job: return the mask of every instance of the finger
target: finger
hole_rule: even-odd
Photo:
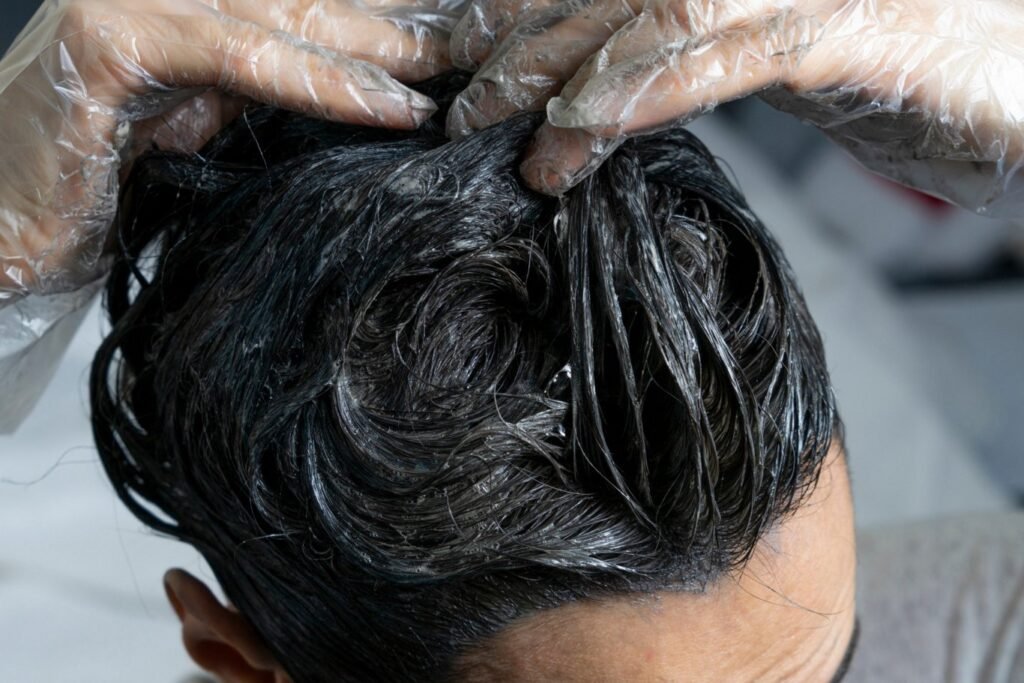
[[[636,48],[636,57],[625,58],[585,83],[578,94],[566,105],[563,96],[551,101],[548,107],[549,121],[538,131],[521,167],[522,176],[531,187],[546,194],[560,195],[595,171],[624,137],[688,119],[723,102],[763,89],[784,79],[794,66],[791,50],[779,48],[795,38],[793,31],[778,31],[781,18],[750,31],[745,27],[723,31],[704,42],[685,41],[672,50],[664,50],[654,54]],[[634,39],[646,40],[649,35],[637,30],[631,34]],[[618,56],[629,54],[626,43],[616,47]]]
[[[686,41],[621,62],[599,72],[581,86],[571,100],[561,97],[550,100],[548,107],[548,120],[557,127],[581,128],[603,137],[629,135],[688,120],[714,109],[717,105],[754,93],[781,82],[794,69],[800,55],[792,46],[806,45],[811,38],[781,24],[787,18],[781,15],[778,20],[750,29],[745,27],[724,31],[701,40]]]
[[[474,0],[453,30],[450,45],[452,62],[460,69],[474,71],[488,59],[495,46],[503,42],[512,30],[529,17],[535,15],[560,2],[560,0]]]
[[[635,59],[648,57],[660,46],[672,46],[684,41],[700,40],[706,37],[745,25],[750,30],[773,21],[784,9],[779,0],[661,0],[648,3],[637,17],[617,31],[592,58],[583,65],[566,85],[560,95],[563,100],[569,101],[577,95],[582,86],[595,77],[599,72]]]
[[[520,172],[527,185],[539,192],[553,196],[560,196],[591,174],[616,150],[619,144],[615,139],[601,138],[583,130],[554,127],[545,122],[538,130],[528,149],[520,168]]]
[[[380,67],[272,32],[260,26],[211,12],[208,16],[133,16],[105,23],[102,27],[103,50],[120,60],[123,80],[138,82],[139,95],[154,87],[213,87],[270,104],[326,118],[363,125],[414,128],[437,108],[431,100],[400,84]]]
[[[396,78],[410,82],[418,81],[448,70],[451,66],[448,49],[451,32],[459,15],[447,7],[453,3],[425,2],[377,2],[371,6],[363,3],[314,2],[310,0],[277,0],[273,2],[254,2],[250,0],[221,0],[218,6],[221,11],[232,17],[283,32],[349,56],[381,66]]]
[[[213,90],[209,90],[181,104],[165,114],[154,116],[133,124],[130,159],[142,152],[153,147],[162,150],[188,153],[198,151],[226,125],[235,119],[252,100],[248,98],[229,95]]]
[[[621,0],[595,0],[583,9],[575,2],[563,3],[538,15],[533,19],[516,27],[476,75],[472,83],[456,100],[449,111],[448,132],[451,137],[460,137],[498,122],[519,111],[540,111],[549,99],[559,93],[565,83],[594,52],[618,29],[635,16],[632,5]]]
[[[655,20],[655,24],[678,35],[701,36],[719,32],[741,24],[777,15],[797,5],[804,6],[824,1],[822,0],[653,0],[645,5],[644,14]]]
[[[400,8],[398,7],[440,10],[458,16],[462,16],[470,3],[470,0],[359,0],[358,4],[364,7],[375,8],[387,7],[392,8]]]

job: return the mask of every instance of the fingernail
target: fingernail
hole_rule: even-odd
[[[580,95],[570,101],[560,96],[549,101],[546,109],[548,122],[554,127],[561,128],[603,130],[620,125],[622,105],[621,94],[607,98],[602,94],[587,93],[586,99]]]
[[[562,117],[566,108],[571,104],[571,101],[560,95],[550,99],[546,106],[547,121],[558,127],[558,124],[553,121]]]
[[[170,570],[164,574],[162,581],[165,594],[172,607],[173,610],[179,619],[184,619],[186,612],[186,608],[183,603],[182,598],[172,586],[171,579],[171,573],[177,570]]]
[[[459,22],[453,30],[451,44],[451,60],[456,67],[468,71],[477,71],[482,61],[482,57],[488,53],[495,40],[495,33],[487,24],[482,8],[475,3],[470,10]]]
[[[566,174],[553,164],[546,162],[534,162],[528,159],[521,164],[520,173],[532,188],[543,194],[556,197],[562,196],[570,186],[569,179]]]
[[[407,103],[409,110],[410,120],[416,128],[418,127],[436,113],[439,107],[432,99],[414,91],[413,94],[408,98]]]
[[[439,107],[433,99],[417,92],[415,97],[410,98],[410,106],[415,112],[419,112],[426,116],[430,116],[437,111]]]
[[[493,89],[493,85],[481,82],[476,82],[471,84],[455,98],[450,108],[446,124],[449,137],[456,140],[466,136],[481,128],[486,127],[488,122],[484,114],[480,109],[481,103],[489,97]]]
[[[549,166],[545,166],[540,169],[538,178],[541,185],[541,191],[549,195],[559,197],[565,193],[569,184],[569,180],[566,176]]]
[[[596,137],[585,131],[573,129],[561,129],[545,124],[537,132],[528,150],[520,171],[529,184],[542,193],[555,196],[561,196],[592,174],[619,146],[619,141]]]
[[[433,115],[437,111],[438,107],[431,99],[413,91],[390,94],[386,99],[375,102],[365,102],[366,111],[375,125],[409,130],[417,128]]]
[[[586,128],[605,125],[596,114],[597,112],[580,107],[573,103],[567,103],[559,98],[557,103],[553,99],[547,106],[547,121],[553,126],[560,128]]]

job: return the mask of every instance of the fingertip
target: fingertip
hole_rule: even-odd
[[[184,587],[189,580],[194,578],[189,573],[179,568],[171,568],[164,573],[162,582],[165,594],[175,613],[180,620],[184,619],[186,615],[186,609],[183,596],[185,592]]]
[[[414,129],[420,126],[437,112],[439,108],[432,98],[413,92],[416,96],[409,106],[408,113],[410,127]]]
[[[449,109],[446,122],[446,131],[449,137],[454,140],[461,139],[476,131],[487,127],[491,122],[487,114],[484,110],[493,90],[493,84],[478,81],[471,84],[455,98]]]
[[[338,70],[336,82],[321,83],[320,91],[329,93],[329,99],[325,101],[320,114],[325,118],[346,123],[410,130],[417,128],[438,110],[437,104],[429,97],[400,83],[379,67],[364,62],[348,61]]]
[[[601,138],[582,130],[557,128],[546,121],[538,130],[528,148],[520,168],[521,175],[529,187],[541,193],[553,196],[561,196],[592,174],[618,148],[619,140]]]
[[[492,50],[497,35],[490,27],[483,10],[479,4],[474,3],[453,29],[450,42],[449,53],[453,65],[460,69],[468,71],[476,71],[487,58]]]
[[[554,197],[561,197],[568,189],[564,177],[554,168],[528,157],[520,166],[520,173],[527,186],[537,192]]]
[[[550,99],[547,105],[547,118],[551,125],[559,128],[570,129],[585,129],[594,131],[603,130],[609,130],[620,125],[621,114],[617,109],[610,112],[605,102],[580,104],[579,98],[571,100],[563,96]]]
[[[449,55],[452,65],[458,69],[469,72],[474,72],[478,71],[489,55],[491,45],[483,46],[462,43],[457,45],[454,40],[449,49]]]
[[[370,120],[365,120],[359,116],[354,117],[343,116],[338,118],[339,122],[409,131],[417,129],[425,123],[438,110],[437,106],[412,108],[405,106],[396,106],[389,112],[382,108],[372,114]]]
[[[578,151],[571,150],[572,140],[548,123],[544,123],[538,130],[527,149],[524,159],[520,166],[520,174],[528,186],[537,192],[556,197],[563,195],[572,185],[573,171],[578,170],[579,164],[573,163],[578,157]]]
[[[474,35],[472,41],[467,47],[467,68],[474,71],[478,70],[490,57],[493,52],[496,41],[496,35],[492,32],[488,34],[479,34]]]
[[[394,105],[395,123],[403,122],[408,127],[415,128],[431,117],[438,109],[436,102],[430,97],[398,81],[385,70],[373,65],[365,64],[365,73],[359,73],[357,69],[351,69],[355,72],[357,84],[364,90],[368,100],[379,95],[392,101]]]

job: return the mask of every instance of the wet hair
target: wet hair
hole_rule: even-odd
[[[325,123],[271,108],[252,108],[195,156],[153,152],[136,163],[123,191],[112,243],[117,259],[105,290],[111,328],[92,365],[92,420],[99,453],[120,498],[148,526],[193,544],[209,562],[227,595],[261,634],[296,682],[450,679],[459,656],[524,616],[582,599],[664,590],[698,591],[744,562],[766,530],[798,505],[816,480],[837,423],[820,339],[782,252],[697,138],[681,129],[635,139],[559,202],[526,188],[516,168],[539,120],[523,115],[456,142],[443,137],[444,108],[415,133]],[[448,76],[425,86],[443,105],[464,81]]]

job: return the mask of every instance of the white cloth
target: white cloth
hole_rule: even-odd
[[[34,407],[51,380],[65,352],[89,309],[89,305],[102,285],[100,281],[75,292],[50,296],[30,296],[0,307],[0,435],[13,433],[27,417]]]
[[[926,522],[862,533],[859,539],[858,609],[861,627],[860,643],[846,682],[941,683],[1019,683],[1024,681],[1024,513],[1005,513]]]

